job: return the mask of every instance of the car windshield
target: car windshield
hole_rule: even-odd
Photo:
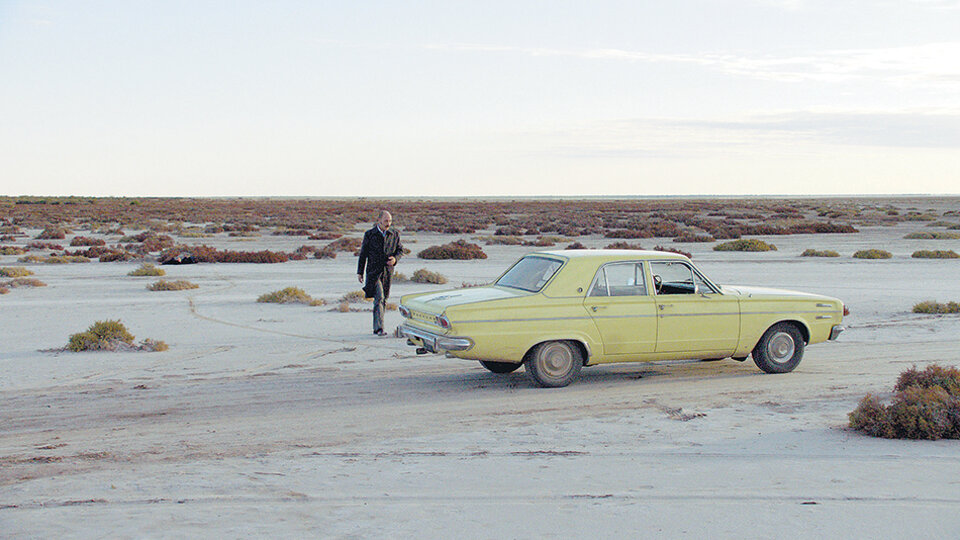
[[[562,265],[562,261],[542,257],[530,256],[522,259],[512,267],[497,281],[496,285],[520,289],[532,292],[539,292]]]

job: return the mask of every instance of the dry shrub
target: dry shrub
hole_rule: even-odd
[[[50,242],[43,242],[35,241],[27,244],[26,247],[28,249],[49,250],[56,251],[60,251],[64,250],[64,246]]]
[[[46,257],[34,255],[28,255],[18,259],[18,262],[32,263],[55,264],[89,263],[90,259],[86,257],[77,255],[52,255]]]
[[[960,239],[960,233],[946,232],[937,232],[933,231],[929,232],[925,231],[923,232],[916,232],[908,234],[903,237],[906,239]]]
[[[488,257],[479,246],[468,242],[463,239],[459,239],[450,243],[438,246],[431,246],[418,253],[419,258],[432,260],[447,259],[465,260],[476,259],[485,259]]]
[[[488,245],[520,245],[524,243],[522,238],[515,236],[482,236],[474,238],[483,241]]]
[[[444,284],[448,281],[446,277],[438,273],[427,270],[422,268],[415,271],[411,277],[411,281],[418,283],[440,284]]]
[[[16,246],[0,246],[0,255],[21,255],[26,253],[26,249]]]
[[[34,272],[29,270],[24,267],[0,267],[0,277],[12,278],[23,277],[34,275]]]
[[[42,263],[45,259],[45,257],[40,256],[32,254],[18,258],[18,262],[25,263]]]
[[[859,250],[853,254],[853,257],[859,259],[890,259],[893,255],[889,252],[884,250],[874,249],[870,249],[866,250]]]
[[[806,249],[800,256],[807,257],[838,257],[840,256],[838,252],[831,250],[824,250]]]
[[[6,288],[31,287],[42,287],[47,285],[39,279],[26,277],[19,277],[0,283],[0,284]]]
[[[9,294],[10,292],[10,290],[9,289],[2,286],[0,286],[0,295]]]
[[[166,272],[164,269],[158,268],[152,263],[145,262],[138,268],[128,273],[127,276],[164,276]]]
[[[914,366],[900,375],[895,386],[895,394],[891,405],[885,405],[876,397],[869,395],[863,398],[856,409],[848,414],[850,427],[878,437],[938,440],[936,439],[960,439],[960,369],[932,364],[921,372]]]
[[[776,251],[776,246],[758,239],[741,239],[723,243],[713,247],[713,251],[730,251],[753,252]]]
[[[710,235],[692,234],[686,234],[673,238],[673,242],[684,243],[703,243],[716,241],[714,237]]]
[[[103,246],[107,243],[101,239],[96,239],[83,236],[75,236],[71,241],[69,245],[74,247],[79,246]]]
[[[953,259],[960,258],[960,254],[958,254],[952,250],[919,250],[912,253],[912,258],[937,259]]]
[[[953,314],[960,313],[960,303],[956,302],[939,303],[935,301],[923,301],[914,305],[912,309],[913,313],[932,314]]]
[[[372,299],[366,298],[363,291],[352,291],[342,296],[339,300],[340,304],[347,303],[355,303],[367,301],[372,301]]]
[[[124,262],[142,258],[138,255],[121,249],[109,249],[102,252],[99,256],[99,262]]]
[[[85,331],[70,336],[66,349],[74,352],[103,350],[108,351],[141,351],[152,352],[165,351],[170,347],[162,341],[148,339],[142,340],[139,346],[133,344],[135,338],[119,320],[107,320],[105,321],[97,321]]]
[[[682,255],[690,259],[694,258],[692,254],[676,248],[658,245],[654,247],[654,251],[659,251],[675,253]]]
[[[411,280],[406,275],[401,272],[394,271],[391,276],[392,282],[407,282]]]
[[[147,289],[151,291],[172,291],[194,289],[199,288],[199,285],[193,283],[185,280],[180,280],[170,281],[161,279],[147,286]]]
[[[841,224],[817,222],[803,223],[794,225],[788,228],[789,234],[825,234],[848,233],[857,233],[859,230],[847,224]]]
[[[575,241],[568,245],[565,249],[569,250],[588,249],[585,245],[578,241]]]
[[[314,240],[334,240],[342,237],[342,234],[328,231],[320,231],[310,235],[307,239]]]
[[[66,229],[58,227],[49,227],[45,229],[37,236],[35,238],[39,240],[58,239],[64,239],[68,232]]]
[[[315,299],[301,289],[296,287],[287,287],[283,289],[261,295],[257,300],[258,303],[282,303],[280,304],[295,303],[306,304],[312,306],[321,306],[326,304],[322,299]]]
[[[351,308],[348,302],[340,302],[338,306],[334,309],[337,311],[343,313],[350,312]]]
[[[322,249],[315,251],[314,256],[317,259],[331,259],[336,258],[338,252],[334,249],[330,249],[328,245]]]
[[[362,238],[348,237],[340,238],[329,243],[324,249],[335,252],[338,251],[354,252],[360,249],[362,242]]]
[[[166,249],[159,255],[158,259],[161,264],[171,264],[180,259],[188,259],[198,263],[204,262],[211,263],[281,263],[290,259],[287,254],[280,252],[274,252],[266,250],[255,252],[232,251],[228,250],[222,251],[204,245],[198,246],[178,246]]]
[[[631,243],[623,241],[618,241],[607,245],[604,249],[612,249],[635,250],[643,250],[642,245],[635,243]]]
[[[527,246],[542,247],[549,247],[554,246],[556,242],[554,241],[553,237],[539,237],[532,241],[524,241],[523,245]]]

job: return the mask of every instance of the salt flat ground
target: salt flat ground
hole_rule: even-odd
[[[355,256],[267,265],[217,264],[168,267],[168,278],[194,280],[199,290],[149,293],[144,287],[154,279],[128,277],[132,262],[29,266],[48,287],[14,291],[0,298],[0,536],[18,538],[152,538],[267,536],[365,538],[689,537],[750,538],[955,538],[960,527],[960,445],[955,441],[896,441],[868,438],[845,428],[846,415],[867,392],[888,396],[897,374],[914,364],[960,365],[960,321],[957,317],[912,315],[909,308],[918,300],[960,300],[960,262],[910,259],[916,249],[960,249],[960,240],[903,240],[917,225],[904,224],[847,235],[800,235],[768,238],[780,251],[754,254],[712,252],[709,244],[680,244],[708,276],[721,283],[783,287],[838,296],[851,307],[840,341],[811,346],[795,373],[765,376],[751,361],[633,363],[584,369],[581,380],[563,390],[533,388],[521,372],[494,376],[473,362],[418,355],[400,339],[371,336],[369,312],[341,313],[322,307],[257,304],[259,294],[292,285],[331,301],[356,288]],[[42,352],[65,344],[68,336],[102,319],[121,319],[138,338],[163,339],[171,349],[161,353],[88,353]],[[530,248],[486,245],[487,261],[423,261],[409,255],[398,268],[406,274],[423,267],[445,274],[452,283],[489,281]],[[242,244],[204,242],[235,249],[293,249],[297,239],[265,238]],[[861,248],[884,248],[895,255],[887,261],[857,261],[849,255]],[[422,234],[405,236],[414,252],[455,237]],[[839,259],[799,258],[805,248],[838,250]],[[393,296],[442,286],[400,283]],[[580,241],[597,248],[611,241],[594,236]],[[389,312],[388,329],[400,324],[400,315]],[[642,240],[646,248],[668,240]]]

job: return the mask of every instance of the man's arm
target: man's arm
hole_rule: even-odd
[[[361,282],[363,279],[363,275],[365,267],[369,249],[368,240],[368,236],[365,232],[363,239],[358,259],[358,268],[357,273]]]

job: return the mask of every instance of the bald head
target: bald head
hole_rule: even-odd
[[[385,210],[381,210],[378,216],[377,222],[381,229],[381,230],[385,231],[389,229],[392,223],[392,218],[391,213]]]

